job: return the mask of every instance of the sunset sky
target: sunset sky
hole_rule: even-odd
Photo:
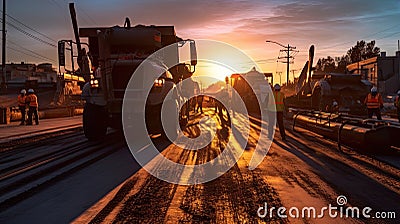
[[[363,39],[367,41],[376,40],[376,45],[389,55],[394,55],[397,48],[397,41],[400,37],[400,0],[373,1],[369,0],[316,0],[310,1],[266,0],[244,1],[228,0],[202,1],[144,0],[140,1],[130,0],[81,0],[76,2],[79,26],[104,26],[123,25],[124,17],[129,16],[133,24],[175,25],[177,34],[182,38],[218,40],[232,45],[242,50],[254,59],[265,72],[283,72],[282,81],[286,75],[286,64],[276,63],[281,47],[264,41],[272,40],[285,45],[289,44],[296,47],[299,51],[290,69],[301,69],[307,59],[308,49],[312,43],[316,48],[316,59],[330,55],[334,57],[342,55],[359,40]],[[8,22],[29,32],[52,44],[59,39],[72,39],[73,35],[69,16],[67,0],[7,0],[7,6]],[[57,66],[57,49],[28,37],[8,24],[7,29],[8,46],[7,55],[7,62],[25,62],[32,63],[51,62]],[[32,57],[32,51],[53,61]],[[17,22],[13,18],[39,32],[47,37],[42,36]],[[244,72],[252,69],[244,63],[242,67]],[[295,71],[296,77],[300,71]]]

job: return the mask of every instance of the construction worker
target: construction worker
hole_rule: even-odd
[[[196,113],[199,112],[199,108],[200,110],[201,115],[203,112],[203,106],[202,106],[204,98],[204,95],[199,95],[196,97],[197,103]]]
[[[26,98],[26,103],[29,107],[28,114],[28,118],[27,125],[32,125],[32,117],[34,114],[35,118],[35,122],[37,126],[39,124],[38,109],[38,101],[33,89],[29,89],[28,92],[28,94]]]
[[[374,88],[371,88],[371,91],[367,96],[364,101],[364,103],[367,107],[368,113],[368,118],[372,118],[374,114],[375,114],[378,120],[382,120],[381,116],[381,112],[380,109],[383,108],[383,102],[382,97],[378,92],[376,87],[372,87]]]
[[[397,114],[399,122],[400,124],[400,89],[397,93],[397,95],[395,99],[395,103],[394,101],[395,106],[397,109]]]
[[[337,99],[333,99],[331,109],[331,113],[338,113],[339,111],[339,106],[337,101],[335,100]]]
[[[198,82],[195,82],[195,94],[198,96],[194,97],[195,103],[194,101],[195,108],[195,112],[198,113],[200,108],[200,112],[203,113],[202,107],[203,99],[203,95],[199,95],[197,94],[201,94],[201,90],[200,86]]]
[[[217,93],[217,99],[215,99],[216,109],[217,107],[218,112],[217,112],[223,126],[229,124],[230,120],[229,113],[229,109],[227,108],[230,108],[229,101],[229,97],[228,93],[226,89],[223,89]],[[223,109],[225,109],[227,112],[227,119],[225,119],[225,117],[223,113]],[[224,102],[225,104],[225,105],[223,104]],[[218,99],[220,100],[217,100]]]
[[[274,90],[273,94],[275,102],[276,114],[277,123],[279,128],[280,133],[282,140],[286,140],[286,136],[285,131],[283,120],[284,116],[285,106],[284,100],[285,102],[285,97],[283,93],[281,91],[280,93],[281,87],[279,84],[275,84],[274,86]]]
[[[19,94],[17,99],[18,103],[18,106],[21,113],[21,121],[20,125],[24,125],[25,124],[26,114],[26,90],[24,89],[22,89]]]

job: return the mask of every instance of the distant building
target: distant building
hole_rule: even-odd
[[[10,64],[6,64],[6,79],[7,83],[10,82],[22,82],[24,83],[27,78],[32,75],[36,68],[37,67],[33,64],[30,64],[22,62],[19,64],[12,63]]]
[[[36,66],[36,68],[35,72],[31,78],[30,76],[30,80],[37,80],[39,84],[40,83],[55,83],[57,79],[57,74],[56,70],[54,70],[51,63],[44,63]]]
[[[6,81],[8,86],[22,87],[28,82],[36,82],[39,84],[55,84],[57,80],[57,72],[53,69],[52,64],[48,63],[41,64],[37,65],[28,63],[20,62],[22,63],[14,63],[6,64]]]
[[[355,63],[351,64],[347,66],[347,70],[352,73],[361,74],[364,79],[369,80],[372,84],[378,88],[378,91],[384,95],[392,95],[396,93],[400,88],[400,51],[396,51],[396,56],[386,56],[386,52],[381,52],[380,56],[375,57]]]

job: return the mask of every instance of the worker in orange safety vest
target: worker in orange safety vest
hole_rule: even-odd
[[[18,107],[21,113],[21,121],[20,125],[24,125],[25,124],[26,114],[26,90],[24,89],[22,89],[19,94],[17,99],[18,105]]]
[[[35,122],[37,126],[39,124],[38,109],[38,100],[36,95],[35,94],[33,89],[29,89],[28,91],[28,95],[26,99],[26,102],[29,107],[28,114],[28,118],[27,125],[32,125],[32,117],[34,114],[35,118]]]
[[[276,116],[278,126],[279,130],[282,140],[286,140],[286,136],[285,131],[283,120],[284,119],[285,103],[285,96],[281,91],[280,93],[281,87],[279,84],[275,84],[274,86],[274,90],[273,95],[275,100]]]
[[[364,103],[367,107],[368,113],[368,118],[372,118],[374,114],[375,114],[378,120],[382,120],[381,115],[381,108],[383,108],[383,102],[382,97],[378,92],[376,87],[372,87],[371,91],[367,96],[364,101]]]

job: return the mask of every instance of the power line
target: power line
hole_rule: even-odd
[[[13,45],[18,47],[33,54],[37,55],[37,56],[42,58],[43,59],[50,60],[48,61],[56,62],[55,60],[47,57],[35,52],[20,45],[10,40],[8,40],[6,41]]]
[[[382,30],[376,32],[372,34],[367,35],[360,38],[361,39],[363,39],[371,37],[381,33],[385,32],[394,28],[400,26],[400,24],[396,24],[396,25],[391,26]],[[321,48],[318,50],[323,50],[331,48],[345,45],[350,44],[355,42],[353,41],[347,41],[349,42],[345,42],[333,45],[326,47]],[[383,39],[382,37],[381,39]]]
[[[371,37],[377,35],[375,34],[379,34],[393,29],[396,27],[400,26],[400,24],[398,24],[393,26],[392,26],[388,28],[377,32],[366,36],[362,37],[362,39]]]
[[[294,57],[297,54],[295,49],[297,48],[288,44],[287,46],[286,46],[274,41],[270,41],[268,40],[265,42],[270,42],[279,45],[285,49],[280,50],[280,52],[285,52],[286,54],[286,56],[280,57],[277,58],[280,59],[285,59],[287,60],[281,62],[287,64],[287,81],[286,83],[288,86],[289,82],[289,76],[290,70],[289,66],[291,62],[290,60],[291,58],[293,63]]]
[[[87,12],[87,11],[77,5],[78,6],[76,6],[79,11],[82,11],[83,15],[89,19],[91,23],[95,24],[96,26],[97,24],[96,20],[91,17]],[[64,0],[64,2],[68,3],[67,0]]]
[[[398,32],[396,32],[385,36],[377,39],[375,40],[379,40],[387,38],[395,35],[400,33],[400,31]]]
[[[6,14],[6,16],[13,20],[15,22],[36,33],[54,42],[58,42],[57,41],[47,35],[42,33],[31,27],[25,24],[14,17],[8,14]],[[2,12],[1,9],[0,12]]]
[[[63,8],[57,1],[53,0],[50,0],[58,6],[58,7]]]
[[[76,6],[77,10],[81,12],[84,17],[81,17],[81,18],[84,22],[85,23],[89,24],[92,23],[96,25],[97,25],[97,24],[96,20],[93,19],[87,12],[87,11],[82,8],[80,8],[77,4]],[[64,10],[63,6],[57,1],[55,0],[50,0],[54,3],[61,9]],[[63,2],[68,5],[68,1],[66,1],[64,0]],[[85,17],[87,18],[84,18]]]
[[[83,13],[92,23],[97,24],[97,23],[86,11],[82,8],[80,8],[80,11],[84,12]]]
[[[7,45],[7,49],[15,51],[28,56],[38,59],[43,60],[45,59],[41,58],[38,56],[31,54],[25,52],[15,48],[8,46]]]
[[[11,23],[6,21],[6,25],[7,24],[16,30],[33,39],[50,46],[56,48],[58,47],[56,45],[51,43],[36,36],[30,33],[15,25]],[[1,22],[4,20],[0,19],[0,23]]]

